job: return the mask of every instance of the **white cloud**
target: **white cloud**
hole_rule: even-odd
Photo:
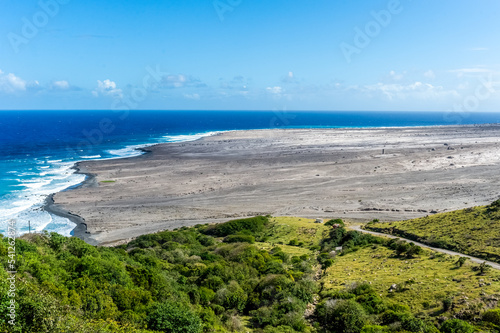
[[[184,86],[187,81],[186,76],[181,74],[179,75],[169,75],[165,77],[164,76],[164,81],[169,84],[176,88],[180,88],[180,87]]]
[[[433,79],[435,78],[435,73],[431,70],[429,70],[425,72],[424,75],[426,78]]]
[[[219,79],[220,81],[220,88],[225,89],[241,91],[247,91],[251,79],[245,77],[241,75],[239,75],[234,77],[229,81],[225,81],[223,78]]]
[[[21,91],[25,91],[27,87],[27,85],[26,81],[17,76],[12,73],[6,74],[2,71],[0,69],[0,92],[11,93],[13,93]]]
[[[297,79],[295,75],[292,71],[289,71],[288,74],[283,77],[282,76],[281,82],[284,83],[297,83]]]
[[[444,97],[456,97],[460,95],[454,90],[446,90],[441,86],[435,86],[431,84],[418,81],[408,85],[396,84],[391,84],[377,83],[379,84],[365,86],[362,90],[368,93],[377,93],[381,94],[389,100],[413,98],[424,99],[438,99]]]
[[[404,78],[404,73],[396,73],[396,72],[392,70],[389,74],[391,78],[395,81],[399,81]]]
[[[108,79],[107,79],[103,81],[97,80],[98,84],[97,88],[92,91],[92,94],[96,97],[101,96],[99,95],[106,96],[112,96],[121,98],[123,95],[122,90],[117,88],[116,83]]]
[[[489,69],[483,68],[464,68],[462,69],[458,69],[452,70],[449,72],[464,73],[489,73],[490,71]]]
[[[474,68],[465,68],[450,70],[449,72],[458,74],[457,75],[457,77],[461,77],[465,75],[469,75],[484,74],[491,73],[493,72],[489,69],[481,67],[476,67]]]
[[[200,95],[196,93],[192,93],[194,94],[184,94],[184,97],[188,99],[197,100],[198,100],[200,99]]]
[[[269,93],[278,95],[282,93],[283,91],[282,87],[278,86],[273,86],[275,87],[267,87],[266,89]]]
[[[180,74],[170,74],[162,77],[161,86],[165,88],[174,88],[193,87],[197,87],[199,88],[207,86],[199,80],[188,75]]]
[[[52,89],[59,90],[66,90],[70,89],[70,85],[68,81],[64,80],[60,80],[62,81],[56,81],[52,83]]]

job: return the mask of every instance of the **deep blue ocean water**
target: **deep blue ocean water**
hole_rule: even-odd
[[[147,111],[118,112],[107,111],[0,111],[0,233],[5,233],[8,221],[16,219],[19,234],[27,232],[29,220],[33,231],[49,230],[69,236],[75,225],[66,219],[51,215],[41,209],[47,195],[75,186],[84,180],[84,176],[74,174],[71,168],[75,162],[83,160],[126,157],[141,154],[135,149],[156,143],[193,140],[220,131],[248,129],[284,128],[375,127],[386,127],[500,123],[500,113],[471,113],[467,114],[443,112],[318,112],[276,111]]]

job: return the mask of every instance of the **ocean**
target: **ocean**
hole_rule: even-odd
[[[500,113],[412,112],[325,112],[299,111],[94,111],[0,111],[0,233],[6,234],[8,221],[16,220],[18,234],[27,233],[30,224],[32,231],[52,231],[69,236],[75,226],[70,220],[50,214],[42,209],[48,195],[74,187],[84,181],[84,175],[74,174],[73,166],[77,161],[127,157],[141,154],[138,148],[158,143],[194,140],[217,132],[235,130],[281,128],[332,128],[424,126],[470,124],[500,123]]]

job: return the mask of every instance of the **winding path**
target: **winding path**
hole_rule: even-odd
[[[472,262],[477,263],[482,263],[484,262],[490,266],[495,269],[500,270],[500,264],[482,259],[475,257],[452,251],[439,248],[432,247],[428,245],[411,240],[407,239],[401,237],[388,234],[370,231],[362,229],[360,225],[356,225],[352,226],[348,226],[353,230],[365,233],[384,237],[396,239],[400,239],[407,242],[411,242],[421,247],[430,249],[432,250],[450,255],[466,257]]]

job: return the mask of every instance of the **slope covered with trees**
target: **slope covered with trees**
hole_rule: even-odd
[[[5,269],[1,270],[0,327],[3,332],[184,332],[189,333],[216,332],[400,332],[470,332],[478,328],[492,331],[500,326],[497,306],[500,275],[491,271],[479,276],[467,262],[457,270],[452,259],[436,257],[418,248],[347,230],[342,223],[317,224],[312,220],[296,218],[276,218],[259,216],[215,225],[205,225],[142,236],[127,244],[112,248],[91,246],[76,238],[67,238],[56,234],[28,235],[16,240],[17,282],[17,325],[13,329],[7,322],[8,305],[6,271],[8,263],[6,237],[0,240],[1,261]],[[446,298],[436,291],[423,300],[429,305],[416,305],[412,300],[413,284],[423,288],[434,282],[435,277],[423,278],[414,284],[398,282],[393,291],[387,291],[388,278],[370,276],[360,265],[370,259],[370,265],[410,265],[422,261],[424,266],[449,277],[468,275],[482,280],[481,294],[476,287],[461,290],[476,307],[467,307],[468,315],[463,315],[464,304],[460,303],[455,290],[445,286],[438,292],[446,292]],[[414,274],[429,274],[429,271],[415,271]],[[335,251],[341,245],[342,252]]]

